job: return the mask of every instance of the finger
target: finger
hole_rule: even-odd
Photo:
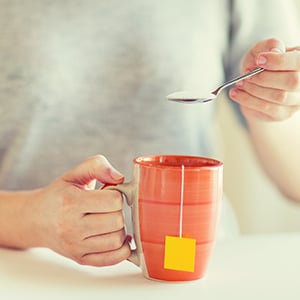
[[[260,53],[265,52],[285,53],[285,48],[284,44],[281,40],[273,38],[265,40],[261,41],[254,45],[251,49],[246,55],[243,62],[243,72],[246,72],[253,69],[258,66],[257,65],[257,58]]]
[[[287,48],[287,52],[296,51],[300,51],[300,46],[296,46],[294,47],[289,47]]]
[[[82,239],[109,233],[114,232],[121,230],[125,227],[124,220],[124,216],[122,211],[117,211],[117,212],[98,214],[87,214],[82,217],[80,221],[80,228]]]
[[[284,90],[292,92],[300,91],[300,72],[292,72],[294,71],[289,72],[281,71],[277,72],[271,71],[265,71],[249,78],[245,80],[245,81],[253,83],[267,88],[271,88]]]
[[[95,213],[105,213],[118,211],[122,210],[123,206],[123,199],[121,193],[115,190],[93,190],[91,191],[80,191],[82,192],[80,201],[78,202],[79,208],[82,214]]]
[[[285,106],[261,99],[253,96],[244,91],[240,90],[236,88],[234,88],[229,91],[230,98],[241,105],[243,110],[247,112],[247,109],[256,112],[261,115],[264,116],[266,120],[279,121],[287,119],[293,115],[299,108],[298,106]]]
[[[238,89],[243,90],[249,94],[257,98],[264,99],[264,100],[276,103],[283,105],[291,106],[294,105],[300,105],[300,99],[299,93],[288,92],[284,90],[271,88],[266,87],[258,85],[252,82],[246,81],[241,82],[237,83]]]
[[[280,71],[278,70],[287,71],[300,71],[300,51],[295,50],[293,51],[289,51],[284,53],[264,52],[260,53],[257,57],[256,61],[258,66],[262,67],[268,70],[275,70]]]
[[[124,229],[118,231],[106,234],[99,235],[90,237],[83,239],[78,239],[78,237],[69,242],[66,248],[69,254],[67,256],[76,260],[80,258],[89,253],[96,253],[112,251],[121,248],[125,240],[129,241],[127,237]]]
[[[97,252],[84,255],[78,262],[81,264],[85,265],[100,266],[107,266],[116,264],[128,258],[131,252],[129,245],[126,241],[122,246],[122,247],[116,250],[106,252],[102,252],[98,253]]]
[[[81,249],[81,256],[85,255],[88,253],[97,253],[111,251],[121,248],[126,238],[126,234],[124,229],[118,231],[106,234],[91,237],[85,238],[81,243],[80,251]]]
[[[101,155],[97,155],[92,157],[91,157],[86,160],[82,163],[67,173],[63,177],[64,181],[79,185],[81,187],[85,186],[95,179],[99,180],[100,182],[107,183],[118,183],[123,182],[124,176],[113,167],[111,165],[105,157]]]

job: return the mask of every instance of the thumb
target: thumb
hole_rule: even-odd
[[[92,157],[91,157],[86,160],[68,172],[63,176],[63,180],[67,182],[71,182],[78,185],[86,185],[90,183],[96,179],[97,180],[103,183],[109,183],[114,184],[123,182],[124,176],[112,166],[106,158],[102,155],[97,155]]]
[[[280,39],[274,38],[264,40],[260,41],[253,46],[244,58],[244,60],[242,66],[243,72],[246,72],[251,70],[257,67],[258,66],[262,66],[261,62],[264,56],[264,54],[269,53],[282,53],[286,52],[285,45]]]
[[[256,57],[262,53],[269,52],[273,52],[284,53],[285,51],[285,45],[283,41],[279,39],[275,38],[270,38],[272,39],[269,39],[262,41],[256,45],[256,49],[254,49],[254,52],[256,52]]]
[[[288,56],[285,55],[286,49],[284,44],[282,41],[273,39],[270,44],[269,46],[269,50],[264,50],[259,53],[258,54],[256,58],[256,64],[257,66],[265,68],[267,70],[287,70],[294,67],[294,65],[288,66],[285,62],[287,61],[292,61],[286,59]],[[293,63],[295,61],[293,60],[292,60]]]

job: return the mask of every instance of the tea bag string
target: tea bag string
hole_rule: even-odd
[[[182,165],[181,168],[181,188],[180,205],[180,212],[179,229],[179,237],[182,238],[182,234],[183,220],[183,210],[184,194],[184,165]]]

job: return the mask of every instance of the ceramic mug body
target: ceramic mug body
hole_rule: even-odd
[[[132,182],[119,185],[112,187],[125,194],[128,203],[132,209],[132,218],[136,248],[133,252],[130,260],[141,267],[145,277],[158,280],[175,281],[186,281],[200,279],[205,275],[210,256],[214,245],[223,189],[223,164],[215,159],[193,156],[167,155],[154,155],[134,158],[134,172]],[[194,256],[189,259],[189,255]]]

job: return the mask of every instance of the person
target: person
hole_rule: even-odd
[[[132,157],[144,154],[173,153],[208,156],[214,156],[216,136],[212,125],[218,102],[186,106],[165,101],[165,96],[173,91],[186,90],[210,91],[225,80],[257,67],[262,67],[266,70],[230,88],[229,95],[241,120],[241,126],[246,126],[261,163],[280,190],[292,200],[300,201],[300,191],[298,186],[300,142],[298,135],[300,127],[300,52],[298,46],[297,17],[292,2],[276,0],[202,1],[185,1],[131,0],[124,3],[120,1],[54,1],[50,3],[34,0],[23,2],[11,0],[2,2],[0,14],[0,80],[1,84],[0,127],[0,246],[14,248],[47,247],[81,264],[100,266],[115,264],[127,258],[130,252],[129,239],[124,224],[122,197],[118,192],[98,189],[98,183],[116,184],[130,179]]]

